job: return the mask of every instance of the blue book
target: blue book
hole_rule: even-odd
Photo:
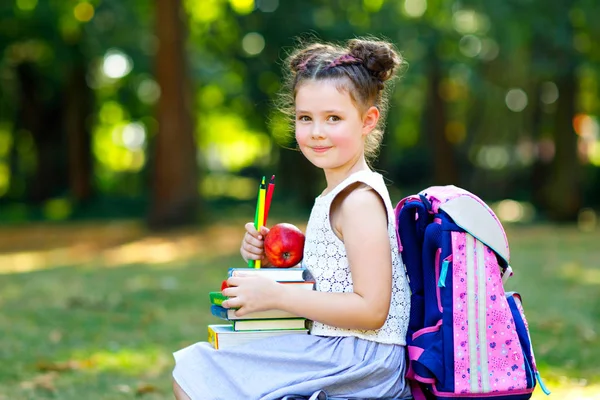
[[[271,310],[255,312],[247,314],[242,317],[237,317],[235,314],[235,309],[227,309],[223,307],[216,305],[211,305],[211,314],[216,317],[221,319],[230,321],[241,320],[276,319],[296,319],[300,317],[286,311],[278,310]]]

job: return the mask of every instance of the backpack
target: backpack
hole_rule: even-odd
[[[520,295],[513,292],[505,292],[503,283],[512,274],[508,241],[502,225],[492,210],[480,198],[465,190],[452,185],[430,187],[417,194],[402,199],[395,208],[396,227],[400,253],[406,267],[411,293],[411,308],[407,339],[408,368],[406,377],[411,386],[415,400],[424,399],[461,399],[488,398],[513,400],[530,398],[538,381],[544,393],[549,394],[537,371],[534,354]]]

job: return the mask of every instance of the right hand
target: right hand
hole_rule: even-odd
[[[269,231],[269,229],[265,227],[260,227],[260,231],[256,230],[253,222],[248,222],[245,226],[246,232],[242,241],[240,252],[243,258],[247,262],[250,260],[261,260],[262,266],[266,266],[270,264],[265,255],[264,248],[264,239]]]

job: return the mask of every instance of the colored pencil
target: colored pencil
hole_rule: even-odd
[[[265,207],[266,185],[265,181],[265,177],[263,177],[261,183],[259,191],[259,200],[258,217],[257,221],[260,221],[260,223],[256,230],[260,230],[260,227],[263,226],[262,222],[264,222]],[[261,259],[255,260],[254,267],[255,269],[261,268]]]
[[[254,224],[255,229],[259,230],[259,220],[260,198],[261,185],[259,183],[259,188],[258,190],[256,207],[255,211]],[[249,260],[248,261],[248,266],[252,268],[255,267],[255,261],[251,259]]]
[[[273,193],[275,185],[275,175],[272,175],[272,176],[268,185],[266,194],[265,205],[265,210],[264,221],[263,225],[267,227],[267,224],[268,216],[271,204]]]

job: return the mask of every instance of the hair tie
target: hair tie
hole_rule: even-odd
[[[363,60],[359,58],[355,57],[350,54],[345,54],[333,60],[327,67],[327,69],[346,64],[362,64]]]
[[[303,62],[298,65],[297,70],[298,71],[302,72],[306,71],[307,67],[309,62],[316,57],[316,54],[313,54],[305,59]]]

